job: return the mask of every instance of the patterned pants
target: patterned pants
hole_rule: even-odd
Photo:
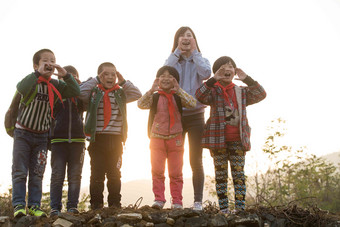
[[[227,142],[227,149],[217,150],[211,150],[211,154],[213,158],[214,162],[215,169],[216,191],[218,196],[219,204],[221,210],[228,208],[228,198],[227,194],[228,190],[227,188],[228,178],[228,160],[230,163],[232,176],[233,180],[235,195],[235,209],[240,210],[245,210],[245,200],[246,190],[244,169],[245,161],[245,152],[241,150],[241,142]]]

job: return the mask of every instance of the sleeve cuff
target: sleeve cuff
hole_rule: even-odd
[[[98,84],[102,83],[101,82],[99,77],[97,75],[95,78]]]
[[[247,77],[241,82],[243,82],[249,86],[253,85],[255,82],[251,77],[247,75]]]
[[[214,85],[217,81],[214,77],[212,77],[206,81],[206,85],[209,87],[213,87]]]
[[[180,58],[181,52],[177,47],[174,52],[173,52],[176,57],[179,58]]]
[[[36,69],[34,73],[37,78],[39,78],[40,74],[41,75]]]
[[[121,86],[121,88],[124,84],[125,86],[126,80],[125,80],[123,81],[120,83],[119,82],[119,86]]]
[[[67,73],[66,76],[65,75],[63,79],[65,80],[69,79],[72,75],[69,73]]]

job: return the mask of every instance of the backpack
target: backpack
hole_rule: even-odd
[[[15,126],[21,105],[22,105],[23,108],[23,105],[27,106],[32,102],[36,95],[38,90],[36,85],[32,87],[32,88],[28,94],[23,97],[21,97],[20,92],[16,91],[9,108],[6,113],[4,123],[7,134],[12,137],[14,132]],[[59,85],[58,84],[58,80],[51,80],[51,83],[55,86]],[[56,98],[55,103],[57,100]]]
[[[16,91],[9,108],[6,113],[5,115],[5,119],[4,123],[6,131],[9,136],[13,137],[14,130],[17,119],[21,97],[21,95]]]

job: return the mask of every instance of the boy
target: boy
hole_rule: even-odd
[[[250,129],[246,114],[246,106],[259,102],[265,98],[266,94],[262,86],[260,85],[249,76],[244,73],[240,68],[236,68],[235,62],[229,57],[224,56],[216,60],[213,66],[213,72],[215,75],[203,84],[196,92],[196,97],[198,101],[211,107],[209,120],[207,120],[202,139],[202,146],[209,149],[214,161],[215,171],[216,188],[221,212],[225,213],[229,213],[227,192],[228,170],[228,161],[230,162],[235,192],[235,208],[237,212],[245,209],[245,200],[246,190],[244,170],[245,158],[245,153],[250,150]],[[235,75],[243,82],[249,87],[238,87],[232,81]]]
[[[60,214],[62,207],[62,191],[67,165],[68,189],[67,211],[73,213],[80,213],[77,209],[80,190],[83,164],[84,158],[85,138],[83,120],[83,110],[81,101],[74,97],[65,99],[64,98],[63,105],[59,99],[55,109],[55,119],[51,128],[51,170],[52,168],[50,188],[51,210],[50,217],[55,216]],[[80,84],[78,72],[73,66],[65,66],[64,69],[73,76],[76,81]]]
[[[26,190],[26,180],[28,174],[28,204],[29,214],[33,216],[47,216],[40,208],[42,193],[42,180],[45,169],[47,156],[47,151],[48,133],[53,115],[53,109],[55,100],[79,95],[80,91],[77,83],[67,71],[55,63],[56,61],[54,54],[50,49],[42,49],[35,53],[33,57],[33,67],[35,71],[27,76],[17,84],[17,90],[22,97],[14,133],[13,157],[12,174],[12,184],[13,188],[12,195],[12,202],[14,209],[14,217],[18,217],[26,215],[26,204],[25,200]],[[53,74],[63,78],[65,81],[50,79]],[[57,73],[53,72],[57,69]]]
[[[196,105],[196,100],[179,87],[179,75],[176,69],[170,66],[163,66],[158,71],[152,87],[143,97],[138,100],[138,107],[142,109],[150,109],[148,128],[148,133],[150,140],[151,159],[152,171],[153,192],[155,196],[155,201],[152,207],[158,209],[162,209],[166,201],[164,194],[165,187],[164,182],[165,163],[168,159],[168,171],[170,179],[170,190],[172,198],[171,209],[183,209],[182,199],[183,177],[182,173],[184,145],[183,143],[182,110],[182,106],[188,108],[194,108]]]
[[[98,68],[98,77],[90,79],[81,85],[81,94],[79,98],[83,101],[84,105],[88,105],[85,123],[85,134],[90,142],[88,149],[91,160],[90,195],[91,210],[103,208],[103,195],[105,174],[107,178],[108,198],[108,207],[121,208],[121,196],[120,192],[121,188],[121,174],[120,170],[122,162],[122,143],[125,143],[127,136],[127,124],[126,103],[134,101],[141,97],[141,93],[138,88],[133,85],[130,81],[126,81],[113,64],[109,62],[104,62]]]

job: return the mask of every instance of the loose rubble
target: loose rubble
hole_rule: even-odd
[[[253,227],[272,226],[278,227],[291,226],[320,226],[331,227],[340,226],[340,217],[317,209],[313,211],[296,207],[273,207],[269,208],[259,207],[253,207],[237,214],[221,214],[216,207],[209,205],[204,208],[204,211],[195,211],[189,208],[178,210],[165,209],[161,210],[154,209],[148,206],[144,206],[140,208],[130,207],[120,209],[114,208],[105,208],[93,211],[93,210],[78,214],[61,213],[60,215],[51,218],[45,217],[39,217],[24,216],[17,220],[6,217],[0,217],[0,227],[7,227],[13,226],[18,227],[81,227],[86,226],[103,227],[169,227],[173,226],[178,227],[192,227],[211,226],[222,227],[226,226],[233,227],[240,227],[249,226]]]

